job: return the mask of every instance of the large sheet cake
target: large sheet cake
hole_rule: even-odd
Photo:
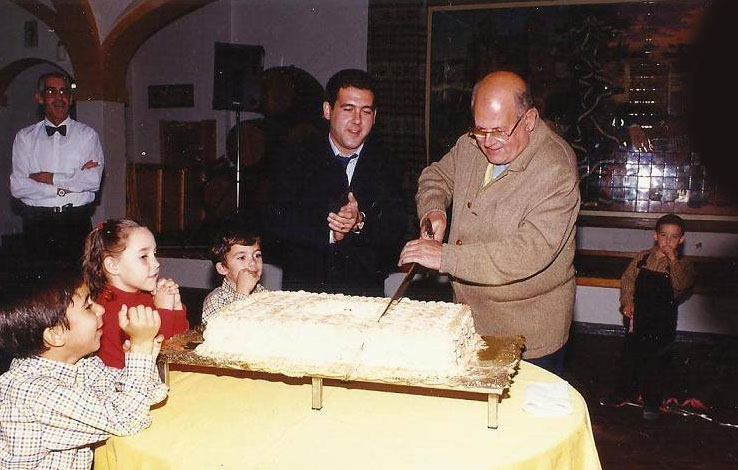
[[[252,369],[279,372],[289,375],[317,375],[350,379],[387,380],[401,379],[430,381],[462,376],[482,344],[481,338],[475,333],[471,312],[468,306],[443,302],[425,302],[403,299],[378,323],[377,318],[386,305],[387,299],[327,294],[282,291],[257,293],[242,301],[233,303],[209,319],[203,336],[205,341],[195,350],[197,354],[220,361],[245,363]]]

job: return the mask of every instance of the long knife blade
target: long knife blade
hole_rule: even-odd
[[[388,303],[385,308],[377,319],[378,323],[382,317],[387,314],[391,306],[399,302],[413,278],[417,267],[417,263],[412,263],[410,268],[395,292]]]
[[[378,323],[382,317],[385,316],[391,307],[400,301],[414,277],[417,270],[417,263],[412,263],[409,270],[384,309],[377,319]],[[431,223],[428,219],[425,219],[423,226],[423,232],[428,238],[432,239],[434,235]]]

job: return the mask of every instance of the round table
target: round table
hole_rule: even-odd
[[[96,450],[94,470],[279,469],[416,469],[601,469],[585,402],[577,391],[569,386],[574,413],[557,417],[544,417],[527,414],[521,407],[526,386],[531,383],[558,381],[558,377],[532,364],[522,362],[508,394],[499,403],[499,429],[487,429],[487,404],[485,395],[470,395],[463,398],[406,393],[340,386],[325,386],[322,410],[311,410],[311,384],[293,384],[268,376],[264,379],[179,371],[171,371],[169,398],[162,407],[152,410],[153,420],[151,427],[134,436],[112,438]]]

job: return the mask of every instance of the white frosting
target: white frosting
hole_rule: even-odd
[[[281,372],[302,372],[346,377],[375,378],[450,377],[462,374],[471,356],[477,349],[481,340],[475,333],[470,308],[465,305],[440,302],[425,302],[402,299],[377,323],[377,319],[389,299],[283,291],[252,294],[248,299],[231,304],[209,319],[204,335],[204,343],[197,348],[197,353],[212,358],[244,362],[253,368]]]

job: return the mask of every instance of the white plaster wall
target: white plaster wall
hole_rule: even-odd
[[[235,112],[212,110],[214,42],[261,45],[265,48],[265,68],[294,65],[307,71],[323,84],[334,73],[343,68],[366,68],[366,60],[368,0],[221,0],[202,8],[171,24],[151,37],[137,52],[128,71],[130,98],[130,113],[131,139],[128,143],[129,161],[159,163],[159,120],[197,121],[211,118],[217,121],[217,155],[225,154],[225,139],[227,132],[235,123]],[[148,85],[193,83],[195,106],[191,108],[149,109],[147,90]],[[257,117],[250,113],[242,113],[242,119]]]
[[[147,40],[136,53],[128,69],[129,99],[128,124],[132,141],[127,144],[129,151],[128,160],[140,163],[159,163],[159,120],[197,121],[215,118],[218,122],[217,155],[223,154],[225,150],[225,111],[216,111],[211,109],[214,51],[213,42],[230,42],[230,0],[222,0],[206,6],[170,24]],[[148,109],[148,85],[194,84],[194,108]]]
[[[33,94],[35,90],[37,77],[51,68],[50,66],[38,66],[30,69],[20,75],[11,85],[6,94],[8,98],[8,107],[0,107],[0,233],[5,234],[22,233],[21,219],[11,211],[10,197],[9,178],[12,171],[12,146],[15,135],[18,130],[37,121],[36,106],[33,100]]]
[[[578,227],[577,232],[577,245],[578,249],[637,252],[649,248],[653,245],[652,230],[630,229],[617,229],[594,227]],[[685,237],[684,254],[692,256],[727,257],[738,257],[738,234],[699,232],[688,232]]]
[[[134,0],[121,0],[109,1],[111,0],[97,1],[89,1],[95,19],[101,44],[115,25],[116,21],[122,12],[128,9],[131,4],[135,3]]]
[[[368,22],[368,0],[233,0],[232,19],[232,35],[235,43],[264,45],[265,51],[265,68],[293,65],[310,72],[323,86],[336,71],[346,68],[366,69],[366,61]]]
[[[57,61],[56,52],[58,37],[55,32],[39,19],[7,0],[0,0],[0,67],[25,57],[34,57],[46,59],[56,63],[61,67],[68,70],[72,67],[68,61]],[[24,47],[24,22],[31,20],[36,20],[38,24],[38,47]]]
[[[93,223],[111,218],[119,218],[125,216],[126,188],[125,124],[124,113],[124,105],[120,103],[100,101],[77,103],[77,119],[97,130],[104,152],[105,164],[101,190],[99,194],[100,199],[93,216]]]
[[[699,295],[693,295],[679,306],[679,314],[677,327],[678,331],[706,333],[738,335],[738,299]],[[583,286],[577,286],[574,319],[579,322],[595,323],[615,325],[622,325],[622,315],[620,314],[619,289]]]

